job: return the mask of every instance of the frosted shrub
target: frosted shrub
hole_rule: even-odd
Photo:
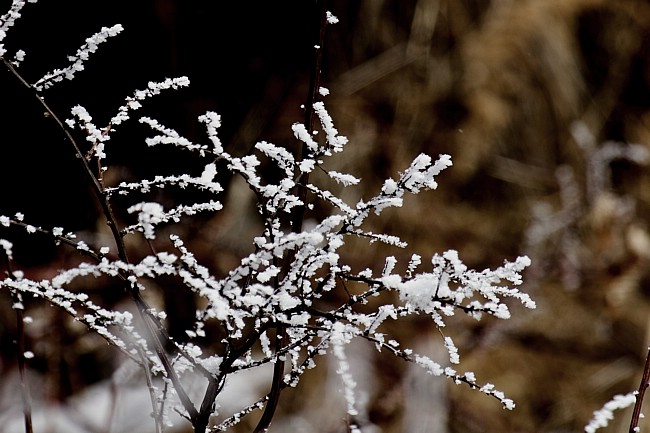
[[[375,233],[368,229],[368,217],[382,214],[383,210],[402,206],[404,196],[437,189],[436,176],[453,164],[449,155],[419,155],[402,172],[386,180],[374,196],[350,204],[315,180],[322,175],[349,189],[361,182],[355,175],[328,169],[328,158],[344,151],[348,140],[337,131],[323,101],[329,90],[317,85],[304,110],[319,128],[309,122],[293,124],[293,134],[304,149],[296,155],[283,146],[263,141],[256,144],[254,152],[242,157],[232,156],[219,140],[220,115],[209,111],[197,119],[205,129],[205,142],[195,143],[149,116],[138,119],[152,130],[147,145],[173,147],[202,161],[200,172],[158,176],[129,182],[108,180],[111,134],[158,94],[190,85],[186,76],[152,83],[126,97],[107,125],[96,125],[91,114],[82,106],[74,106],[64,122],[45,103],[47,89],[64,79],[73,79],[99,45],[123,29],[117,25],[94,34],[68,61],[69,65],[45,74],[42,78],[28,85],[17,70],[22,53],[10,60],[2,51],[2,61],[20,82],[34,92],[35,99],[65,133],[102,208],[111,241],[94,245],[62,227],[40,227],[29,224],[29,215],[1,215],[0,224],[44,235],[66,248],[74,248],[86,258],[79,264],[58,271],[54,277],[35,281],[12,265],[12,243],[0,239],[8,270],[0,285],[5,296],[13,296],[16,313],[22,318],[25,298],[35,298],[66,312],[142,368],[151,393],[152,422],[160,432],[170,423],[169,411],[180,412],[196,432],[225,431],[255,409],[264,409],[256,431],[263,431],[270,425],[282,389],[296,386],[305,372],[329,352],[337,363],[351,431],[359,431],[355,381],[346,356],[346,346],[363,339],[374,344],[377,349],[418,365],[434,376],[442,376],[498,399],[507,410],[515,404],[491,383],[482,383],[473,372],[459,372],[460,354],[451,338],[443,335],[447,318],[459,312],[480,320],[484,314],[507,320],[511,314],[505,300],[510,298],[532,309],[536,304],[517,288],[522,282],[521,273],[531,262],[523,256],[496,269],[474,270],[465,266],[455,250],[425,259],[414,253],[403,274],[396,272],[398,261],[390,255],[379,269],[356,269],[342,259],[347,240],[353,237],[367,238],[369,249],[377,242],[407,249],[407,244],[394,234]],[[190,215],[219,212],[222,187],[215,179],[220,165],[242,178],[255,196],[264,229],[251,241],[254,248],[226,276],[218,277],[208,265],[200,263],[176,228]],[[186,342],[170,341],[166,328],[166,314],[146,301],[142,291],[156,290],[158,278],[174,276],[201,301]],[[415,316],[428,316],[443,333],[441,343],[449,352],[449,362],[443,365],[402,345],[391,337],[391,323]],[[220,413],[220,395],[229,376],[266,365],[272,366],[269,394],[233,413]],[[103,306],[78,287],[101,277],[118,283],[130,297],[136,314]],[[167,208],[158,201],[140,201],[139,197],[153,190],[162,192],[176,187],[201,191],[206,200]],[[10,11],[0,19],[0,41],[20,14],[24,1],[14,1]],[[216,325],[224,332],[217,353],[205,354],[207,328]],[[202,376],[204,390],[199,398],[189,392],[186,379],[190,374]],[[303,229],[303,219],[314,209],[332,209],[329,214]],[[142,258],[132,261],[127,246],[140,243],[151,251]],[[265,176],[261,163],[271,162],[283,176],[272,183]],[[113,211],[122,205],[134,218],[132,225],[121,224]],[[338,21],[328,11],[322,26]],[[86,144],[75,139],[83,134]],[[32,354],[26,350],[22,362]]]
[[[576,121],[571,126],[572,137],[580,150],[584,166],[582,180],[570,166],[560,166],[556,172],[560,194],[560,208],[554,212],[547,202],[537,203],[533,210],[533,220],[526,234],[526,249],[535,262],[527,275],[529,287],[546,279],[555,277],[562,282],[562,287],[573,292],[586,287],[590,296],[595,296],[595,286],[600,286],[610,296],[606,303],[611,305],[613,286],[603,269],[615,263],[636,262],[628,256],[643,256],[644,252],[638,241],[641,236],[633,230],[638,204],[633,197],[616,191],[612,184],[612,162],[617,160],[645,167],[650,161],[650,154],[644,145],[609,141],[598,143],[596,137],[583,121]],[[594,411],[592,417],[583,429],[587,433],[592,433],[607,426],[615,417],[614,411],[634,406],[629,432],[640,431],[639,423],[643,416],[641,410],[645,392],[650,382],[650,351],[648,351],[639,390],[623,394],[616,394],[599,409]],[[624,242],[615,247],[612,243],[597,242],[599,237],[612,239],[623,238]],[[630,286],[642,284],[633,277],[624,278]],[[598,231],[599,226],[606,226],[606,231]],[[621,275],[629,271],[622,266]],[[617,230],[625,235],[613,234]],[[586,275],[593,281],[586,281]]]

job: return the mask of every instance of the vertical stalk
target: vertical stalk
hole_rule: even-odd
[[[641,409],[643,402],[645,393],[647,389],[650,384],[650,348],[649,346],[645,363],[643,375],[639,387],[638,392],[636,396],[636,400],[630,425],[629,429],[629,433],[638,433],[639,429],[639,421],[641,413]]]
[[[304,127],[310,132],[314,130],[314,121],[315,115],[313,106],[317,99],[320,85],[321,69],[326,23],[326,0],[317,0],[316,9],[319,23],[316,47],[314,53],[313,65],[311,73],[309,91],[305,107]],[[304,217],[306,194],[307,190],[306,185],[309,179],[309,173],[300,173],[297,179],[297,186],[298,198],[304,203],[293,212],[292,227],[292,231],[297,232],[301,231]],[[296,160],[301,161],[308,152],[307,144],[303,143],[302,148]]]
[[[31,398],[25,370],[25,340],[24,317],[24,306],[15,305],[16,318],[17,338],[17,359],[21,384],[21,392],[23,404],[24,424],[26,433],[33,433]],[[5,263],[5,274],[11,278],[12,273],[11,258],[6,254],[2,254]],[[19,292],[12,292],[13,301],[15,304],[22,303],[22,298]]]
[[[317,14],[318,30],[311,73],[309,90],[305,107],[304,125],[307,131],[313,131],[314,115],[313,105],[316,101],[320,84],[321,67],[326,23],[326,0],[317,0],[315,9]],[[285,361],[278,358],[275,362],[271,389],[268,395],[268,400],[264,412],[253,433],[262,433],[268,430],[279,402],[280,393],[283,387],[283,382],[285,367]],[[301,232],[306,206],[306,196],[307,190],[306,185],[309,179],[309,173],[300,173],[297,177],[297,195],[303,204],[296,207],[291,219],[291,231],[296,232]],[[275,347],[276,355],[287,343],[287,327],[281,324],[276,327],[276,342]],[[301,161],[308,152],[307,146],[304,142],[295,161]],[[293,253],[284,258],[286,268],[291,265]]]
[[[25,430],[26,433],[33,433],[31,399],[25,371],[25,343],[24,320],[23,308],[16,308],[16,320],[18,339],[18,353],[17,357],[21,384],[21,390],[23,403],[23,407]],[[20,298],[18,294],[16,294],[16,302],[20,302]]]

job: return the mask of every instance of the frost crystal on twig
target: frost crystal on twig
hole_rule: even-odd
[[[115,36],[124,30],[120,23],[111,27],[102,27],[100,31],[86,39],[85,43],[77,51],[74,55],[68,57],[70,65],[62,69],[56,69],[48,73],[32,85],[37,91],[41,91],[50,88],[54,83],[62,81],[64,79],[72,80],[77,72],[84,70],[84,62],[88,60],[90,55],[97,51],[99,44],[106,42],[108,38]]]
[[[632,392],[624,395],[620,394],[616,395],[601,408],[593,413],[593,417],[585,427],[584,429],[585,433],[594,433],[599,429],[607,426],[614,417],[613,412],[616,410],[624,409],[633,405],[636,401],[636,392]]]

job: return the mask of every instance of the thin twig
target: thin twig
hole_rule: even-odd
[[[273,380],[271,390],[268,395],[268,400],[264,412],[253,433],[265,433],[270,425],[279,401],[280,395],[282,388],[285,371],[285,362],[278,356],[275,362],[274,367]],[[280,352],[287,343],[287,337],[286,326],[278,326],[276,338],[276,354]]]
[[[305,112],[304,125],[307,131],[313,131],[313,126],[315,115],[313,107],[318,95],[320,84],[321,68],[326,22],[326,0],[317,0],[316,11],[317,9],[319,23],[317,41],[317,46],[314,53],[314,62],[311,74],[309,92],[305,108]],[[297,178],[298,198],[304,203],[293,213],[292,228],[293,232],[298,232],[302,230],[302,223],[304,218],[305,208],[305,202],[307,190],[306,186],[309,179],[309,172],[301,172]],[[303,143],[300,155],[296,160],[301,160],[308,153],[309,149],[307,144]]]
[[[150,336],[153,340],[155,351],[172,383],[177,394],[192,423],[197,419],[198,413],[191,400],[185,391],[176,372],[173,367],[170,360],[165,351],[161,336],[156,323],[152,320],[148,312],[150,309],[141,296],[139,292],[131,292],[141,317]]]
[[[21,384],[21,391],[23,403],[23,407],[25,430],[26,433],[33,433],[32,416],[31,398],[27,381],[25,367],[25,351],[24,306],[18,304],[23,302],[19,292],[12,293],[14,300],[16,315],[17,339],[17,346],[18,351],[17,358],[18,365]],[[12,272],[11,259],[6,254],[2,254],[5,264],[5,272],[8,277],[12,279]]]
[[[649,346],[645,363],[643,375],[639,387],[638,392],[636,396],[636,400],[630,425],[629,429],[629,433],[639,433],[639,421],[641,414],[641,409],[643,402],[644,396],[647,389],[650,384],[650,348]]]
[[[26,433],[33,433],[32,418],[31,398],[27,381],[25,367],[25,343],[24,320],[23,308],[15,308],[18,339],[18,355],[17,355],[19,371],[21,383],[21,388],[23,403],[24,420]],[[16,293],[16,302],[20,301],[19,293]]]
[[[159,411],[157,407],[157,402],[154,383],[153,382],[153,376],[149,367],[148,360],[142,348],[138,346],[138,353],[142,359],[142,363],[145,375],[145,378],[151,401],[152,407],[152,417],[154,418],[156,427],[156,433],[163,433],[163,425],[162,406]]]
[[[309,92],[305,106],[304,126],[309,131],[313,131],[314,115],[313,106],[317,99],[320,85],[321,68],[326,22],[326,0],[316,0],[316,10],[318,23],[318,30],[317,41],[314,54],[314,61],[311,73]],[[280,392],[283,388],[285,371],[285,361],[278,356],[274,365],[274,370],[271,388],[263,414],[256,427],[254,433],[266,432],[271,423],[279,401]],[[297,195],[302,204],[298,206],[292,215],[291,228],[293,232],[301,232],[306,208],[307,184],[309,180],[309,173],[298,174],[297,187]],[[285,325],[278,325],[276,329],[276,356],[287,343],[287,331]],[[304,142],[297,160],[301,160],[307,155],[309,150]],[[284,259],[287,269],[293,260],[294,252],[290,252]]]

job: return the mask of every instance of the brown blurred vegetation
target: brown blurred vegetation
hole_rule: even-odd
[[[461,348],[461,366],[498,385],[519,404],[511,414],[477,393],[449,384],[448,432],[538,432],[581,431],[593,412],[613,395],[637,388],[648,343],[650,281],[647,266],[650,257],[648,175],[645,165],[624,158],[598,163],[598,149],[607,141],[650,145],[648,117],[650,106],[650,7],[643,1],[612,2],[588,0],[451,2],[422,0],[409,2],[361,2],[354,22],[342,16],[344,30],[332,29],[334,53],[351,43],[349,64],[333,75],[331,108],[360,158],[345,162],[347,168],[366,160],[363,178],[377,180],[399,171],[416,153],[450,153],[455,165],[439,177],[439,191],[417,197],[385,221],[382,229],[403,234],[415,251],[430,252],[456,248],[467,263],[480,268],[497,265],[503,259],[526,253],[534,259],[525,286],[539,305],[532,313],[515,307],[511,321],[470,323],[460,320],[444,332],[455,336]],[[607,431],[627,431],[630,416],[622,413]],[[589,138],[571,132],[580,124],[593,136],[590,148]],[[404,383],[390,378],[386,381],[407,394]],[[604,176],[607,182],[597,183],[597,175]],[[543,215],[533,211],[546,205]],[[543,225],[543,236],[534,234]],[[401,423],[389,431],[400,431]]]
[[[404,251],[354,241],[345,252],[356,267],[380,269],[387,254],[398,256],[403,267],[413,251],[426,256],[456,248],[467,265],[481,269],[527,253],[534,261],[523,286],[539,304],[533,312],[513,304],[513,318],[508,321],[453,319],[443,333],[454,337],[462,355],[459,370],[475,371],[480,382],[492,382],[518,404],[513,412],[504,411],[496,400],[439,378],[413,376],[406,364],[371,351],[362,355],[372,360],[377,383],[363,383],[370,391],[367,418],[383,432],[580,432],[592,414],[614,395],[637,388],[649,339],[650,181],[646,165],[623,158],[598,164],[598,150],[608,141],[650,146],[650,5],[641,0],[368,0],[361,2],[332,0],[330,8],[341,22],[328,28],[323,83],[333,93],[325,100],[340,132],[351,139],[346,152],[329,166],[361,176],[367,189],[352,188],[344,194],[351,201],[372,195],[386,177],[395,176],[420,152],[451,155],[455,165],[438,176],[439,190],[406,200],[404,208],[389,212],[374,221],[373,231],[400,235],[410,246]],[[269,33],[251,31],[266,20],[252,12],[247,27],[245,8],[208,6],[169,0],[151,2],[157,28],[171,48],[158,54],[165,60],[156,65],[170,74],[198,71],[198,89],[178,97],[176,111],[161,113],[163,117],[181,116],[176,125],[194,139],[200,140],[193,117],[210,108],[224,115],[224,140],[232,153],[244,153],[261,138],[279,144],[291,142],[290,123],[300,121],[309,69],[308,54],[293,57],[284,50],[310,46],[303,38],[309,27],[301,19],[302,9],[259,10],[283,21],[266,23]],[[257,227],[244,187],[225,178],[229,186],[225,210],[199,232],[186,228],[202,261],[224,273],[247,250]],[[75,327],[60,335],[57,362],[43,362],[42,369],[58,377],[51,379],[64,397],[111,372],[96,342]],[[297,390],[286,390],[277,425],[302,413],[314,433],[342,432],[344,409],[331,402],[318,385],[332,375],[311,372]],[[389,332],[435,357],[441,342],[439,332],[424,318]],[[172,327],[192,310],[192,300],[169,297]],[[229,34],[221,26],[234,16],[242,23],[229,40],[211,48],[212,42]],[[208,79],[215,65],[209,53],[230,44],[230,50],[214,72],[222,81]],[[622,412],[606,431],[626,431],[630,412]],[[50,273],[63,263],[47,263],[30,271]],[[81,367],[87,354],[95,368],[90,378]],[[184,33],[198,16],[201,8],[202,20],[190,36]],[[414,403],[422,382],[432,391]],[[196,57],[183,58],[183,48],[193,44]],[[127,170],[143,160],[118,160]],[[265,37],[264,52],[256,51],[255,42]],[[582,125],[589,133],[575,136],[575,125]],[[251,11],[267,2],[245,2]],[[211,12],[219,24],[209,27]],[[64,329],[65,318],[53,317]]]

